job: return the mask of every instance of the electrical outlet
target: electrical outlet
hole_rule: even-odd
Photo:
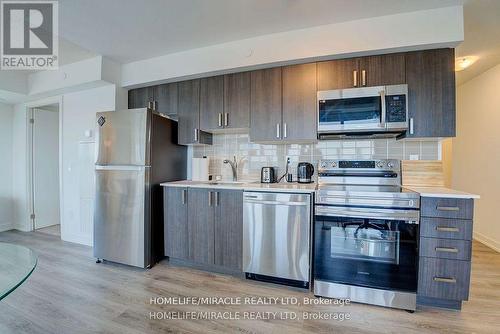
[[[419,155],[417,154],[410,154],[409,159],[412,160],[419,160]]]

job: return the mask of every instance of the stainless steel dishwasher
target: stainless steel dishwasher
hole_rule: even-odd
[[[250,192],[244,192],[243,243],[243,268],[247,278],[301,287],[308,288],[310,279],[310,244],[311,212],[311,194],[301,194],[265,192]]]

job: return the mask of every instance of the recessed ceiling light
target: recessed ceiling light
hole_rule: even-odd
[[[461,71],[465,69],[474,63],[478,58],[477,56],[467,56],[465,57],[460,57],[455,59],[455,71]]]

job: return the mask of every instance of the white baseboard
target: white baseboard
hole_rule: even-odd
[[[12,230],[14,227],[12,223],[8,222],[0,222],[0,232],[9,231],[7,230]]]
[[[479,242],[496,251],[496,252],[500,252],[500,242],[492,239],[484,235],[477,232],[474,232],[473,234],[473,238]]]

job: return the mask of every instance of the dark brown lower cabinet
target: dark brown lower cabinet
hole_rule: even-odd
[[[166,187],[164,191],[165,243],[165,255],[173,259],[183,260],[194,264],[203,265],[203,268],[213,269],[217,271],[221,269],[234,273],[242,271],[243,191],[201,188]]]
[[[471,248],[473,203],[472,199],[429,198],[423,197],[421,201],[421,211],[419,257],[419,269],[417,301],[421,305],[460,309],[463,301],[468,299],[469,293],[471,262]]]
[[[190,188],[188,191],[188,231],[189,257],[193,262],[203,264],[214,264],[214,258],[214,197],[213,192],[209,189]]]
[[[215,265],[224,267],[240,271],[242,270],[242,228],[243,206],[243,192],[232,190],[221,190],[216,192],[215,229]]]
[[[187,188],[173,187],[164,187],[164,220],[165,226],[164,230],[165,250],[165,255],[169,257],[185,260],[189,260],[188,235],[187,208]]]

